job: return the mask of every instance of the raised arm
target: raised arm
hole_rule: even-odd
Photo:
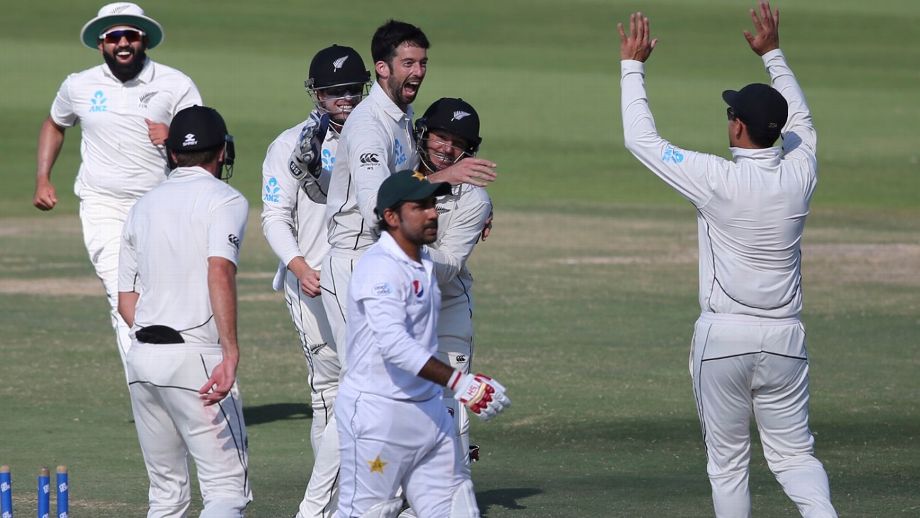
[[[806,103],[804,95],[779,46],[779,9],[772,10],[768,1],[761,1],[757,9],[750,10],[754,33],[743,31],[744,36],[753,51],[762,58],[767,71],[770,75],[772,86],[782,94],[786,100],[789,108],[787,122],[782,131],[784,152],[787,158],[801,158],[814,160],[816,152],[817,138],[809,108]]]

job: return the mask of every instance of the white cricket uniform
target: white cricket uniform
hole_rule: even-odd
[[[411,105],[405,113],[389,98],[381,86],[375,82],[368,95],[352,112],[344,125],[329,187],[327,206],[328,237],[331,249],[323,265],[321,277],[323,303],[339,350],[345,345],[347,293],[352,270],[356,261],[377,238],[375,227],[378,220],[374,212],[378,188],[388,176],[402,170],[413,170],[419,165],[411,122],[413,113]],[[340,351],[339,357],[345,369],[347,355]]]
[[[752,408],[770,469],[804,516],[815,517],[837,516],[830,502],[828,479],[821,463],[813,456],[813,439],[808,426],[808,368],[804,329],[799,319],[802,303],[800,240],[817,180],[816,135],[804,96],[780,49],[762,56],[773,85],[789,103],[789,118],[782,132],[783,146],[764,149],[731,148],[733,160],[681,149],[658,136],[646,97],[642,62],[622,60],[622,113],[626,146],[640,161],[697,208],[699,244],[699,297],[702,313],[695,327],[690,362],[693,385],[706,448],[716,516],[751,516],[748,471],[750,451],[749,422]]]
[[[373,506],[394,499],[402,486],[413,509],[422,517],[449,516],[453,495],[468,481],[452,420],[442,403],[442,387],[416,375],[437,350],[436,334],[440,295],[432,261],[427,251],[423,249],[420,263],[410,259],[387,232],[356,263],[349,291],[348,312],[348,368],[344,374],[335,410],[339,432],[342,463],[338,518],[360,516]]]
[[[237,264],[248,214],[248,203],[240,193],[198,166],[173,170],[168,180],[140,198],[127,216],[120,254],[119,291],[139,293],[132,336],[134,341],[127,354],[127,371],[134,418],[149,477],[149,517],[185,517],[190,501],[188,454],[194,459],[204,504],[203,517],[225,518],[241,515],[252,498],[248,476],[247,437],[238,387],[235,383],[229,396],[217,405],[204,406],[197,393],[223,358],[218,333],[211,306],[207,278],[209,257],[220,257]],[[181,332],[185,344],[150,344],[139,342],[134,335],[138,329],[153,325],[165,325]]]
[[[117,79],[105,64],[69,75],[62,84],[51,107],[50,116],[56,125],[67,128],[79,123],[82,127],[81,140],[81,163],[73,190],[80,200],[80,215],[86,249],[98,277],[102,280],[111,308],[111,316],[121,358],[123,363],[130,343],[127,327],[117,312],[117,287],[118,253],[123,224],[129,210],[138,198],[165,179],[167,170],[165,148],[151,144],[145,119],[168,124],[177,112],[189,106],[202,104],[200,95],[192,80],[180,71],[149,59],[137,77],[124,83]]]
[[[485,189],[467,184],[452,186],[452,194],[438,197],[436,207],[438,214],[438,238],[429,248],[441,294],[441,308],[438,320],[438,359],[467,374],[470,370],[473,352],[473,302],[472,287],[473,279],[466,263],[480,237],[486,221],[492,211],[492,203]],[[459,404],[450,391],[445,388],[444,401],[453,417],[464,455],[465,465],[469,466],[469,417],[465,406]]]
[[[302,188],[303,182],[296,179],[289,173],[288,162],[302,131],[317,124],[319,114],[315,109],[310,118],[280,134],[269,147],[263,165],[263,197],[262,226],[264,235],[280,261],[273,284],[275,290],[284,289],[286,302],[298,333],[307,365],[312,409],[311,442],[314,458],[312,475],[299,508],[301,517],[326,517],[335,512],[339,459],[337,434],[334,423],[329,426],[338,389],[340,367],[331,330],[327,320],[321,297],[308,297],[300,288],[299,279],[285,266],[296,257],[302,256],[311,268],[318,270],[329,249],[326,221],[326,205],[310,199]],[[327,185],[335,160],[339,136],[330,126],[322,147],[322,169],[319,183]]]

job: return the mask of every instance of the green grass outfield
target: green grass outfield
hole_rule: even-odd
[[[191,75],[207,103],[222,111],[237,142],[239,159],[233,182],[259,208],[260,163],[273,136],[304,118],[310,106],[301,86],[310,56],[332,42],[355,46],[369,62],[369,36],[389,16],[420,24],[433,43],[429,73],[416,106],[422,109],[439,96],[462,96],[478,108],[483,120],[483,155],[499,163],[500,180],[489,188],[497,206],[495,233],[476,252],[471,265],[477,280],[477,367],[508,385],[515,406],[493,423],[473,425],[485,457],[473,470],[479,504],[487,517],[711,516],[709,489],[686,363],[696,306],[695,211],[624,151],[619,110],[617,22],[641,8],[661,41],[647,66],[649,94],[660,132],[679,146],[727,155],[722,90],[768,79],[740,33],[749,26],[747,0],[374,2],[160,1],[143,5],[166,29],[165,43],[150,56]],[[918,334],[920,327],[920,151],[917,124],[920,119],[920,4],[913,0],[782,2],[781,42],[808,98],[819,133],[820,180],[805,238],[806,325],[809,332],[812,391],[811,422],[840,516],[917,516],[920,512],[920,400]],[[39,466],[65,464],[71,469],[73,517],[144,516],[146,478],[103,296],[83,250],[71,187],[79,159],[79,128],[70,129],[53,177],[62,202],[50,215],[31,208],[37,131],[65,75],[102,62],[98,53],[81,47],[77,33],[102,2],[50,0],[11,5],[0,18],[0,176],[0,463],[13,467],[17,516],[34,512],[34,477]],[[253,212],[240,269],[241,384],[250,436],[250,463],[255,496],[249,516],[284,517],[295,511],[312,463],[304,363],[283,303],[268,287],[275,262]],[[755,447],[751,479],[755,516],[795,516]]]

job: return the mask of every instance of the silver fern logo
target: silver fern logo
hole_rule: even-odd
[[[347,55],[344,56],[333,61],[334,71],[335,72],[342,68],[342,67],[349,56]]]
[[[455,111],[451,120],[452,121],[458,121],[466,117],[471,115],[470,113],[463,111]]]

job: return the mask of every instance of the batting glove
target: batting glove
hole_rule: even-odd
[[[454,392],[454,397],[482,420],[487,421],[501,412],[512,403],[505,393],[505,388],[495,380],[482,374],[463,374],[460,370],[455,370],[446,386]]]

